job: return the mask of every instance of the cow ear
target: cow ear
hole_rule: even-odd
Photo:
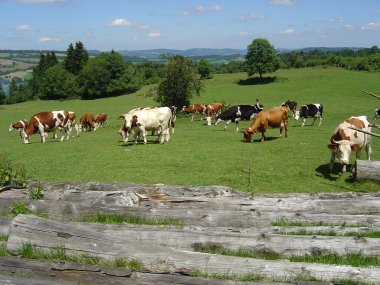
[[[327,147],[333,151],[336,151],[337,149],[337,145],[335,144],[328,144]]]
[[[351,147],[352,152],[353,151],[358,151],[356,150],[360,149],[360,145],[358,144],[352,144]]]

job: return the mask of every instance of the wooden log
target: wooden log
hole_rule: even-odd
[[[367,179],[371,180],[380,181],[380,161],[357,160],[356,160],[355,167],[354,178],[359,181],[362,180]]]
[[[370,92],[363,90],[361,91],[363,92],[378,99],[380,99],[380,96],[377,95],[371,92]]]
[[[125,236],[111,236],[101,231],[91,231],[84,227],[75,228],[72,223],[55,222],[28,215],[19,215],[12,221],[11,232],[7,244],[7,249],[11,252],[16,252],[25,244],[33,244],[37,249],[46,250],[64,246],[67,254],[94,255],[107,259],[124,258],[135,259],[141,262],[145,269],[153,273],[165,273],[186,272],[196,269],[209,274],[232,274],[242,275],[254,273],[270,278],[293,278],[300,276],[318,277],[323,280],[354,278],[367,282],[380,283],[380,271],[376,268],[365,268],[346,266],[336,266],[302,263],[295,263],[287,261],[270,261],[248,258],[225,256],[194,252],[173,248],[169,248],[164,245],[146,243],[142,240],[136,241],[130,240]]]
[[[154,274],[143,272],[133,272],[121,269],[113,270],[96,266],[83,266],[69,262],[61,263],[56,263],[44,261],[21,259],[13,257],[0,257],[0,284],[25,285],[75,285],[79,284],[86,285],[101,285],[105,284],[114,285],[172,285],[177,284],[200,285],[294,285],[295,283],[248,282],[239,282],[235,281],[210,279],[187,276],[182,274]]]

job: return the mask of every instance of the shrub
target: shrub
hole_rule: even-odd
[[[7,158],[3,155],[0,155],[0,186],[25,186],[26,184],[27,176],[26,171],[24,167],[20,165],[14,164]]]

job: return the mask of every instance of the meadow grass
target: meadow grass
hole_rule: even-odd
[[[198,116],[193,123],[188,116],[180,116],[176,123],[176,131],[169,144],[159,145],[155,143],[155,137],[149,136],[147,145],[139,144],[135,146],[131,143],[125,146],[117,132],[122,123],[117,117],[136,107],[157,106],[152,97],[148,96],[151,86],[146,86],[135,93],[111,98],[85,101],[81,100],[57,101],[36,101],[0,107],[0,152],[16,163],[23,164],[32,178],[42,181],[77,181],[124,182],[154,184],[158,183],[180,185],[222,185],[231,187],[237,190],[252,193],[366,191],[380,191],[380,184],[372,181],[353,182],[350,173],[343,177],[339,175],[339,164],[335,162],[333,174],[329,175],[328,167],[330,152],[327,145],[334,129],[339,123],[353,115],[366,115],[372,120],[374,110],[380,103],[377,99],[364,94],[361,90],[367,90],[376,93],[380,90],[379,73],[355,72],[332,68],[285,69],[269,75],[270,79],[263,84],[257,84],[257,80],[248,80],[245,73],[222,75],[214,75],[213,79],[206,81],[205,91],[201,96],[192,99],[191,103],[221,101],[227,104],[255,104],[257,99],[267,108],[277,106],[288,99],[297,101],[299,105],[310,103],[320,103],[324,105],[324,117],[321,127],[311,125],[311,120],[307,121],[305,127],[301,128],[299,122],[289,117],[289,137],[285,139],[278,139],[279,131],[275,129],[267,131],[268,142],[259,143],[260,135],[254,135],[255,143],[242,143],[242,129],[246,128],[251,122],[240,122],[241,131],[237,132],[232,124],[223,132],[224,124],[208,126]],[[39,135],[32,136],[30,145],[24,145],[17,132],[8,132],[9,124],[32,115],[37,112],[63,109],[75,111],[78,118],[85,112],[99,113],[104,112],[110,115],[109,126],[90,133],[81,133],[79,137],[73,137],[62,143],[48,139],[47,143],[41,145]],[[380,139],[373,138],[373,160],[380,160]],[[366,159],[364,151],[361,158]],[[355,160],[352,154],[351,163]]]
[[[166,226],[173,226],[180,229],[184,226],[178,219],[172,218],[161,218],[153,219],[135,216],[130,215],[126,215],[112,214],[114,215],[106,214],[98,214],[98,216],[81,218],[78,222],[88,222],[108,224],[123,224],[123,223],[143,225]]]
[[[57,262],[72,262],[89,265],[99,265],[108,267],[125,269],[136,270],[143,270],[143,265],[138,260],[134,259],[121,258],[117,258],[113,260],[106,260],[94,255],[94,256],[87,255],[81,254],[68,254],[64,246],[50,249],[49,251],[44,251],[40,250],[35,246],[31,244],[23,244],[18,253],[19,256],[23,258],[32,259],[47,260]]]

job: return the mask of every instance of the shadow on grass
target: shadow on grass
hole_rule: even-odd
[[[240,85],[259,85],[270,84],[276,82],[283,82],[289,80],[286,78],[280,78],[276,76],[271,77],[271,76],[267,77],[261,77],[263,78],[257,77],[250,77],[246,79],[237,81],[236,83]]]
[[[323,164],[316,168],[318,174],[316,175],[321,176],[326,179],[332,181],[336,181],[340,179],[344,179],[346,182],[351,183],[355,182],[354,177],[352,173],[352,169],[350,165],[348,166],[347,167],[347,172],[344,174],[342,174],[342,164],[335,162],[334,162],[332,171],[330,171],[329,166],[329,164]]]

